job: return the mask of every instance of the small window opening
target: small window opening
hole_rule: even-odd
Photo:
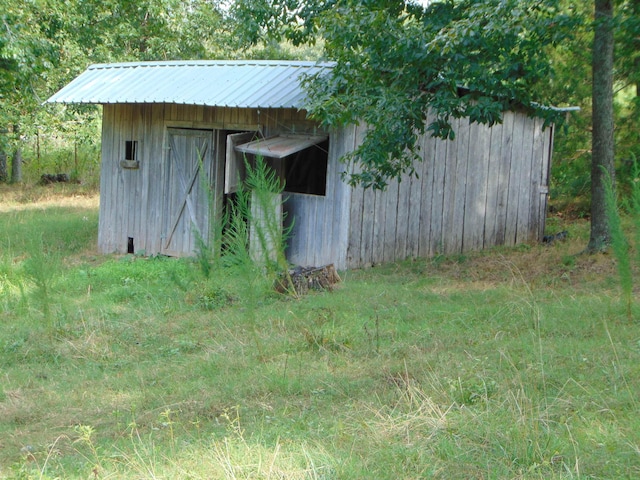
[[[286,157],[283,160],[284,165],[285,191],[291,193],[296,193],[326,196],[326,187],[329,141],[327,140],[323,142]]]
[[[134,238],[132,237],[128,237],[127,248],[127,253],[130,254],[134,254]]]
[[[135,161],[136,159],[137,147],[137,141],[133,141],[129,140],[125,142],[125,160],[130,161]]]

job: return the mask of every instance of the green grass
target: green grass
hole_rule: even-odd
[[[570,230],[568,242],[393,264],[364,271],[342,272],[343,282],[336,290],[293,299],[270,293],[248,295],[245,281],[218,269],[206,280],[196,261],[130,256],[98,256],[95,251],[97,212],[95,206],[42,203],[42,193],[30,193],[35,200],[0,210],[0,478],[19,479],[91,478],[296,479],[637,478],[640,474],[640,335],[637,321],[629,322],[616,280],[615,265],[611,256],[574,256],[585,246],[589,225],[551,220],[550,227]]]

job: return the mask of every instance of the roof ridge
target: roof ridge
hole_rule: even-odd
[[[99,63],[90,65],[88,69],[124,68],[153,67],[173,67],[196,66],[263,66],[304,67],[320,67],[329,68],[334,66],[335,62],[319,61],[291,60],[171,60],[167,61],[151,61],[129,62]]]

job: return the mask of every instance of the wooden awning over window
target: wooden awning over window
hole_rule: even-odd
[[[325,141],[329,137],[326,135],[298,135],[293,134],[289,135],[281,135],[265,139],[254,140],[254,141],[236,146],[235,150],[243,153],[247,153],[280,159]]]

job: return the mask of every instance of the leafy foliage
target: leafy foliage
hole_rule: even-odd
[[[227,32],[223,27],[223,15],[217,1],[201,0],[144,0],[138,3],[127,0],[56,0],[15,2],[0,0],[0,132],[14,133],[10,135],[0,134],[0,151],[15,148],[26,138],[40,133],[54,135],[62,133],[66,139],[73,138],[75,146],[98,143],[99,139],[94,133],[87,137],[88,130],[94,130],[97,122],[96,107],[72,107],[49,106],[43,109],[40,104],[52,93],[67,83],[91,63],[143,60],[207,58],[224,56]]]
[[[41,90],[39,80],[60,63],[60,53],[55,43],[60,31],[60,23],[58,18],[50,17],[39,9],[35,2],[13,2],[6,0],[0,0],[0,131],[5,132],[11,127],[20,123],[20,118],[34,110],[39,104]],[[0,134],[0,150],[7,148],[9,141],[6,135]]]
[[[230,11],[237,44],[240,48],[266,40],[267,42],[287,40],[298,46],[307,43],[315,43],[318,33],[318,21],[322,13],[332,8],[340,2],[336,0],[315,0],[303,2],[296,0],[237,0],[232,3]]]
[[[554,1],[474,0],[435,2],[426,8],[387,0],[369,2],[345,1],[322,13],[320,22],[327,56],[337,62],[332,76],[311,78],[309,82],[312,114],[330,126],[364,121],[369,127],[361,146],[346,159],[360,164],[363,170],[351,176],[351,182],[384,189],[388,179],[412,172],[412,162],[417,156],[416,137],[427,130],[437,137],[453,139],[452,119],[466,117],[475,122],[491,125],[500,122],[503,111],[514,106],[525,108],[549,121],[556,118],[554,111],[540,106],[546,98],[533,97],[533,86],[546,80],[551,71],[547,48],[558,44],[568,36],[575,21],[571,16],[561,12]]]

